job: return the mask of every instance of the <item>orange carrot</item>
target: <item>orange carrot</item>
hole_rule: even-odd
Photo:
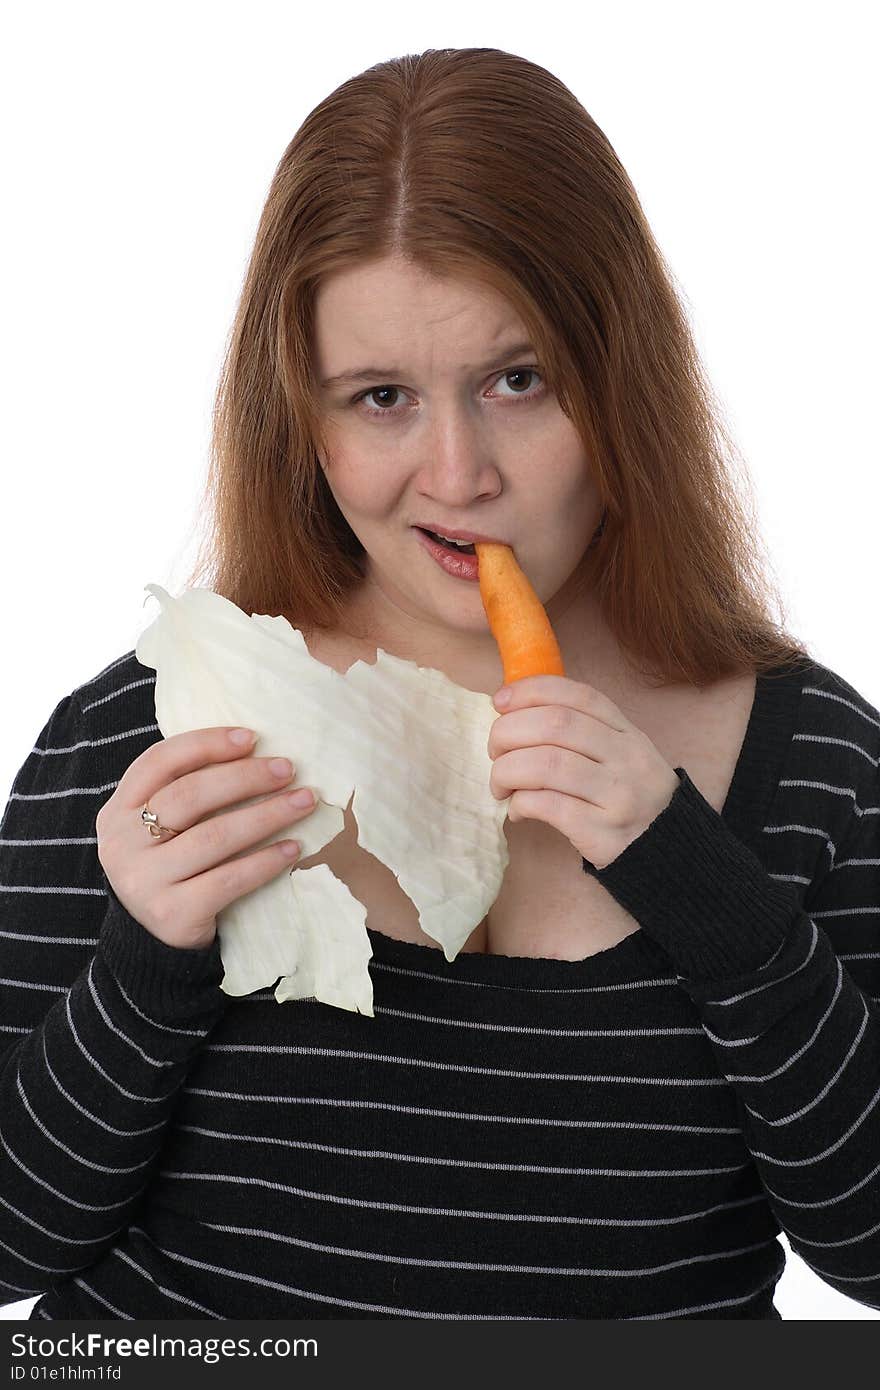
[[[528,579],[518,564],[510,546],[498,543],[475,542],[475,550],[478,557],[480,593],[485,611],[502,660],[505,684],[539,673],[565,675],[560,649],[545,610]]]

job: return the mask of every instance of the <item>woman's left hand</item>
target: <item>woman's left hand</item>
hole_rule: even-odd
[[[561,676],[541,675],[519,679],[507,687],[512,697],[492,726],[486,750],[494,763],[489,788],[498,801],[510,796],[508,815],[511,822],[527,819],[542,821],[560,831],[589,863],[601,871],[639,837],[672,799],[681,779],[645,733],[631,723],[611,700],[595,688]]]

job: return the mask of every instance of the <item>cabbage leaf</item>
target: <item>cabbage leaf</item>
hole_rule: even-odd
[[[314,787],[318,804],[306,818],[251,846],[243,854],[292,835],[301,842],[300,861],[314,855],[344,829],[344,810],[352,800],[358,843],[388,867],[418,910],[420,928],[442,947],[450,963],[497,898],[510,855],[503,827],[509,800],[497,801],[490,791],[489,731],[497,715],[490,696],[462,688],[442,673],[378,650],[375,664],[357,661],[343,675],[311,656],[301,632],[282,616],[246,615],[237,605],[206,588],[192,588],[175,598],[156,583],[144,586],[160,603],[160,611],[136,642],[136,659],[155,670],[156,719],[164,737],[203,727],[245,725],[257,733],[252,755],[290,757],[298,784]],[[306,997],[372,1016],[371,950],[364,906],[324,863],[305,868],[293,867],[228,905],[216,917],[226,993],[237,997],[274,984],[278,1002]]]

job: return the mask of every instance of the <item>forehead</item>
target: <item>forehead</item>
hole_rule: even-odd
[[[391,360],[411,352],[433,351],[436,347],[481,352],[511,333],[526,337],[526,329],[513,305],[493,288],[473,279],[435,276],[400,259],[391,257],[334,273],[318,289],[315,302],[315,342],[321,374],[340,372],[355,364],[350,353],[367,352],[369,362],[378,356]]]

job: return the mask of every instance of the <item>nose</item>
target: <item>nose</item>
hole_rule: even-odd
[[[453,514],[456,508],[465,509],[475,498],[496,496],[502,488],[502,477],[496,450],[490,445],[481,429],[463,411],[443,410],[433,423],[427,447],[427,456],[420,470],[422,494],[445,504],[445,514]]]

